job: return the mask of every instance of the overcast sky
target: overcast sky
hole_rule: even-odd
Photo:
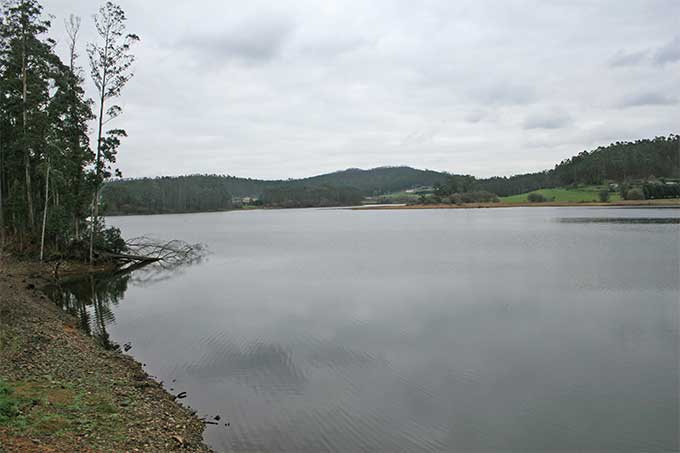
[[[403,165],[484,176],[512,174],[551,168],[555,163],[581,151],[616,141],[680,133],[680,0],[625,0],[369,1],[218,1],[120,0],[129,18],[128,29],[142,37],[136,48],[135,76],[118,101],[125,113],[110,125],[127,129],[129,136],[121,147],[118,164],[126,177],[211,173],[267,178],[302,177],[346,168]],[[55,16],[51,33],[65,53],[63,19],[73,12],[83,17],[83,41],[93,38],[94,1],[51,0],[44,2],[46,11]],[[87,64],[83,48],[81,66]]]

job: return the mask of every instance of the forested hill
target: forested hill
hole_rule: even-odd
[[[556,165],[553,169],[507,177],[497,177],[478,179],[472,176],[403,167],[381,167],[368,170],[350,169],[296,180],[260,180],[230,176],[200,175],[123,180],[108,183],[101,192],[107,214],[207,211],[232,208],[232,198],[252,197],[274,206],[326,206],[358,203],[359,197],[387,194],[421,186],[437,186],[440,193],[457,193],[469,191],[487,191],[500,196],[520,194],[538,189],[583,184],[600,184],[607,181],[621,182],[645,179],[651,177],[680,178],[680,136],[671,134],[667,137],[615,143],[589,151],[584,151]]]
[[[324,185],[354,187],[366,196],[396,192],[420,186],[432,186],[437,183],[443,183],[449,175],[443,172],[416,169],[409,167],[402,166],[400,167],[382,167],[366,170],[355,168],[293,181],[291,183],[299,185],[320,186]]]
[[[495,177],[475,180],[474,188],[478,190],[485,190],[501,196],[520,194],[538,189],[583,184],[600,184],[607,181],[620,182],[646,179],[651,177],[680,178],[680,136],[671,133],[668,137],[661,136],[653,139],[643,139],[632,142],[618,142],[589,151],[584,151],[556,165],[554,169],[541,172],[522,174],[509,177]]]
[[[446,173],[405,167],[381,167],[368,170],[350,169],[301,179],[281,180],[265,180],[215,175],[197,175],[119,180],[108,183],[101,192],[106,214],[136,214],[205,211],[228,209],[232,207],[231,199],[247,197],[269,200],[277,200],[276,205],[308,205],[310,199],[315,200],[321,205],[346,204],[351,200],[356,204],[357,195],[366,196],[395,192],[420,186],[432,186],[437,183],[444,183],[450,175]],[[296,198],[287,204],[279,199],[283,194]]]

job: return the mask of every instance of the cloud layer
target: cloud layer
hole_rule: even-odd
[[[613,141],[679,132],[680,101],[675,94],[680,83],[680,33],[677,28],[680,3],[674,0],[629,1],[624,9],[618,0],[594,2],[522,0],[495,2],[433,0],[428,2],[392,1],[205,1],[192,4],[125,0],[120,2],[129,17],[129,30],[140,35],[135,76],[119,100],[125,111],[114,126],[126,128],[129,134],[118,159],[125,176],[171,175],[202,172],[273,178],[300,177],[344,168],[402,164],[484,176],[540,170],[580,151]],[[94,5],[72,0],[51,0],[45,9],[56,17],[51,35],[64,45],[63,19],[73,12],[84,17],[83,40],[92,39]]]

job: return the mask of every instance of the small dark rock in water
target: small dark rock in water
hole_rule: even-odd
[[[181,392],[176,396],[177,399],[181,399],[186,397],[187,396],[187,392],[185,391]]]
[[[224,426],[230,426],[230,423],[228,422],[224,424],[226,425]]]
[[[219,420],[221,419],[220,415],[216,415],[214,418],[214,420],[220,421]]]
[[[129,351],[132,348],[131,343],[127,342],[129,343],[125,343],[123,348],[125,352]]]

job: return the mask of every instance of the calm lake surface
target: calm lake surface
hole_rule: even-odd
[[[185,402],[205,417],[222,416],[218,426],[208,425],[205,440],[218,451],[523,451],[532,450],[593,451],[675,451],[679,450],[680,269],[680,209],[574,208],[500,208],[457,210],[359,211],[326,209],[260,211],[109,218],[109,224],[120,227],[126,237],[145,235],[205,243],[211,252],[202,262],[167,274],[149,269],[98,284],[97,304],[80,307],[94,333],[107,332],[112,341],[133,346],[129,352],[174,393],[187,391]]]

